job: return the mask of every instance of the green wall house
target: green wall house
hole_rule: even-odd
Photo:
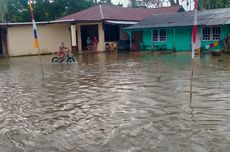
[[[124,29],[130,36],[130,41],[132,50],[151,50],[174,51],[178,52],[187,51],[191,51],[191,43],[192,31],[194,19],[194,12],[181,12],[169,14],[154,15],[147,18],[135,25],[128,27]],[[219,9],[199,11],[198,14],[198,27],[197,38],[198,42],[197,44],[197,48],[201,48],[203,51],[220,50],[224,47],[224,43],[226,39],[230,36],[230,8],[226,8],[224,9]]]

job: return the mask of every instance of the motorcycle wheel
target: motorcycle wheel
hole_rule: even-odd
[[[75,63],[75,59],[72,57],[68,57],[67,62],[68,63]]]
[[[59,58],[57,57],[53,57],[52,59],[52,63],[58,63],[59,62]]]

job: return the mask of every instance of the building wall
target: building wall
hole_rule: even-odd
[[[228,32],[228,38],[230,35],[230,25],[227,26]]]
[[[192,40],[192,27],[178,27],[176,28],[168,28],[166,29],[167,37],[165,42],[153,42],[153,29],[143,29],[143,39],[140,46],[141,48],[141,50],[154,50],[156,46],[160,46],[164,45],[166,46],[166,50],[174,50],[177,52],[191,51],[192,45],[191,46]],[[198,27],[197,33],[198,31],[199,39],[201,40],[200,47],[203,48],[207,45],[214,43],[216,41],[211,40],[207,41],[203,41],[202,38],[202,27]],[[222,26],[221,27],[221,40],[225,39],[230,33],[230,26],[228,25],[224,25]],[[215,47],[207,50],[220,50],[223,46],[224,45],[219,45]]]
[[[230,29],[228,25],[224,25],[222,26],[221,27],[221,40],[224,40],[227,36],[228,38],[229,31]],[[210,41],[201,41],[201,47],[205,48],[205,46],[211,44],[215,42],[212,40],[208,40]],[[219,45],[215,47],[207,49],[209,50],[221,50],[219,49],[223,48],[223,44]]]
[[[52,53],[56,52],[59,48],[61,42],[65,42],[66,45],[70,50],[71,46],[71,40],[69,28],[69,24],[47,24],[43,25],[38,25],[38,36],[40,47],[41,53],[43,54],[48,53]],[[34,39],[32,29],[32,25],[21,25],[19,26],[14,26],[8,27],[8,51],[10,56],[33,55],[38,54],[37,49],[34,49]]]
[[[81,26],[84,25],[96,25],[97,23],[98,27],[98,31],[99,37],[97,51],[103,51],[105,50],[105,46],[104,31],[102,22],[97,22],[95,23],[80,23],[76,24],[77,35],[77,39],[78,49],[80,51],[82,51],[82,47],[81,34]]]
[[[160,46],[164,45],[166,46],[166,50],[170,50],[170,51],[174,50],[175,47],[176,51],[188,51],[192,49],[190,48],[191,42],[191,29],[185,28],[179,28],[177,29],[173,28],[169,28],[167,29],[166,30],[166,41],[162,42],[153,42],[153,29],[147,29],[143,31],[143,41],[141,47],[142,50],[152,50],[156,49],[157,46],[162,47]],[[175,36],[174,34],[175,32]]]
[[[187,51],[191,51],[192,45],[191,46],[192,40],[192,28],[190,27],[183,27],[179,28],[176,28],[175,31],[175,51],[178,52]]]
[[[140,49],[143,50],[147,50],[152,49],[152,44],[153,46],[152,39],[152,30],[151,29],[147,29],[143,31],[143,40],[140,46]]]

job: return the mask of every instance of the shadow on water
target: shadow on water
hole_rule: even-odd
[[[230,94],[230,63],[229,56],[222,56],[223,61],[219,63],[219,58],[206,55],[196,59],[195,64],[195,73],[193,87],[193,100],[190,106],[189,102],[190,54],[166,54],[162,55],[136,52],[132,53],[108,53],[81,55],[77,57],[78,64],[50,64],[51,56],[46,56],[42,58],[45,75],[45,80],[42,84],[38,57],[28,57],[5,59],[0,59],[0,150],[6,152],[19,151],[53,151],[57,152],[74,151],[82,152],[135,151],[193,152],[228,151],[230,143],[230,118],[230,106],[229,102]]]

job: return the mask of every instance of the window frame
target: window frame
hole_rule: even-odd
[[[167,40],[167,30],[165,29],[153,29],[152,32],[152,38],[151,38],[153,42],[166,42]],[[161,36],[161,31],[164,31],[165,33],[165,35],[163,36]],[[161,40],[162,37],[165,37],[165,40]],[[155,33],[156,31],[157,35],[156,37]]]
[[[213,40],[218,41],[221,39],[221,27],[219,26],[215,27],[213,27],[212,30],[212,38]],[[219,31],[216,33],[214,33],[214,29],[216,29],[216,31]],[[218,35],[220,36],[216,39],[217,34]],[[219,34],[217,33],[219,32]],[[214,35],[215,35],[215,36],[214,37]],[[215,39],[214,39],[214,38],[215,38]]]
[[[104,38],[105,42],[115,42],[120,40],[120,26],[118,25],[109,24],[105,24],[104,27]]]
[[[217,41],[221,40],[221,32],[222,34],[221,30],[221,26],[210,26],[212,27],[207,26],[206,27],[202,27],[202,41]],[[208,28],[210,33],[210,35],[209,33],[210,39],[204,39],[204,29],[207,28]],[[218,33],[218,32],[216,33],[215,34],[214,29],[218,29],[216,31],[220,31],[219,32],[219,34]],[[216,38],[216,34],[217,35],[219,35],[219,36],[219,38]]]

